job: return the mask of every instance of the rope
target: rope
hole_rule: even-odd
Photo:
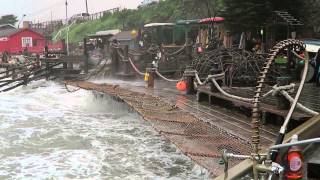
[[[165,77],[157,70],[155,72],[158,76],[166,81],[171,82],[178,82],[182,80],[182,78],[178,80],[170,79],[169,79]]]
[[[253,100],[253,98],[246,98],[238,96],[237,96],[230,94],[222,89],[218,83],[217,83],[215,78],[220,77],[225,75],[224,73],[220,74],[213,75],[209,75],[206,79],[206,80],[202,82],[199,77],[198,73],[196,73],[195,76],[197,81],[199,85],[204,85],[208,83],[211,80],[217,89],[224,95],[230,98],[231,98],[247,102],[252,102]],[[295,86],[295,84],[289,84],[291,85],[281,86],[277,86],[277,85],[273,87],[274,88],[263,95],[262,94],[262,98],[264,98],[272,94],[273,96],[277,94],[279,92],[283,91],[288,90],[292,91]]]
[[[129,61],[132,67],[135,71],[137,73],[140,75],[144,76],[144,73],[139,70],[135,65],[130,57],[129,56]]]
[[[208,75],[208,76],[205,81],[202,82],[199,77],[198,73],[195,73],[195,76],[197,81],[199,85],[204,85],[208,83],[212,78],[216,78],[225,76],[225,73],[218,74],[212,75]]]
[[[304,106],[300,103],[297,103],[297,108],[307,113],[308,114],[315,116],[320,114],[319,113],[308,108]],[[286,91],[282,90],[280,92],[291,104],[295,101],[294,100]]]
[[[211,80],[215,86],[224,96],[235,99],[247,102],[252,102],[253,99],[240,97],[238,96],[232,95],[224,91],[220,86],[215,79],[215,78],[220,77],[225,75],[224,73],[220,74],[213,75],[209,75],[205,81],[203,82],[202,83],[197,73],[195,74],[196,78],[196,79],[200,85],[204,85],[208,83],[209,80]]]
[[[168,57],[171,57],[179,54],[182,53],[183,49],[184,51],[185,49],[187,45],[188,44],[185,44],[182,46],[183,47],[178,50],[174,52],[169,54],[170,53],[165,53],[163,50],[164,55]]]
[[[226,92],[222,89],[214,78],[211,78],[211,80],[216,87],[221,93],[227,97],[235,99],[242,101],[248,102],[252,102],[253,100],[253,98],[245,98],[233,95],[230,94]]]
[[[205,85],[207,83],[205,81],[203,82],[202,83],[199,77],[198,73],[196,73],[195,76],[197,81],[199,85]]]

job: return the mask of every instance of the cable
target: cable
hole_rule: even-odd
[[[138,73],[138,74],[143,76],[145,74],[141,72],[135,65],[130,57],[129,56],[129,61],[131,65],[132,66],[136,73]]]

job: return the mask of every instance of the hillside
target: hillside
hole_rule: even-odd
[[[179,19],[188,19],[206,17],[213,13],[213,9],[208,8],[207,3],[200,3],[193,0],[168,0],[166,1],[161,1],[157,4],[152,4],[145,7],[139,7],[138,9],[132,10],[125,9],[119,12],[112,14],[105,14],[102,19],[97,20],[84,22],[75,24],[71,26],[69,34],[69,41],[72,43],[76,43],[82,41],[85,36],[99,31],[111,29],[124,29],[128,30],[135,29],[142,27],[144,24],[154,22],[173,22]],[[59,38],[60,39],[66,39],[66,33],[64,30]],[[214,7],[213,2],[209,1],[212,3],[210,7]],[[53,34],[53,38],[54,36],[58,31]]]
[[[305,2],[285,0],[281,3],[273,0],[267,0],[262,3],[255,3],[255,0],[248,0],[248,3],[244,4],[235,0],[163,0],[158,3],[132,10],[125,9],[119,12],[112,14],[105,14],[100,20],[89,21],[75,24],[71,26],[69,36],[69,42],[74,43],[82,41],[85,36],[89,34],[93,34],[98,31],[113,29],[122,29],[129,30],[141,28],[144,24],[154,22],[175,22],[176,20],[187,19],[193,19],[214,16],[224,16],[226,19],[226,26],[231,30],[240,32],[247,31],[255,31],[257,27],[263,26],[264,22],[272,13],[272,11],[281,9],[292,13],[296,17],[306,23],[305,26],[301,29],[306,30],[320,29],[320,25],[318,16],[319,12],[317,10],[320,6],[320,2],[311,6],[308,0]],[[59,39],[66,39],[66,32],[64,31]],[[296,7],[307,7],[308,11],[304,11]],[[53,34],[54,37],[58,31]],[[248,8],[252,6],[256,8]]]

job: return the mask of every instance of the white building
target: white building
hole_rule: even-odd
[[[142,0],[144,1],[140,4],[143,6],[145,6],[153,2],[159,2],[159,0]]]

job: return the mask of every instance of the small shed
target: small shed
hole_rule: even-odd
[[[30,53],[43,53],[46,42],[45,36],[39,31],[35,29],[25,28],[22,29],[8,29],[0,30],[0,52],[7,52],[11,54],[20,54],[25,50],[26,50]],[[61,43],[54,44],[50,43],[48,43],[49,47],[50,50],[51,46],[60,49],[58,50],[62,50]],[[55,47],[58,45],[60,47]]]
[[[113,36],[109,39],[109,42],[113,42],[111,41],[116,40],[121,44],[119,45],[128,45],[129,47],[129,49],[136,49],[138,46],[136,38],[135,34],[134,36],[131,31],[123,31],[121,32],[120,32]]]
[[[109,46],[109,39],[113,36],[119,33],[120,32],[122,31],[118,29],[115,29],[113,30],[99,31],[94,34],[88,35],[89,40],[93,40],[95,45],[95,46],[99,46],[103,47],[105,45]]]

